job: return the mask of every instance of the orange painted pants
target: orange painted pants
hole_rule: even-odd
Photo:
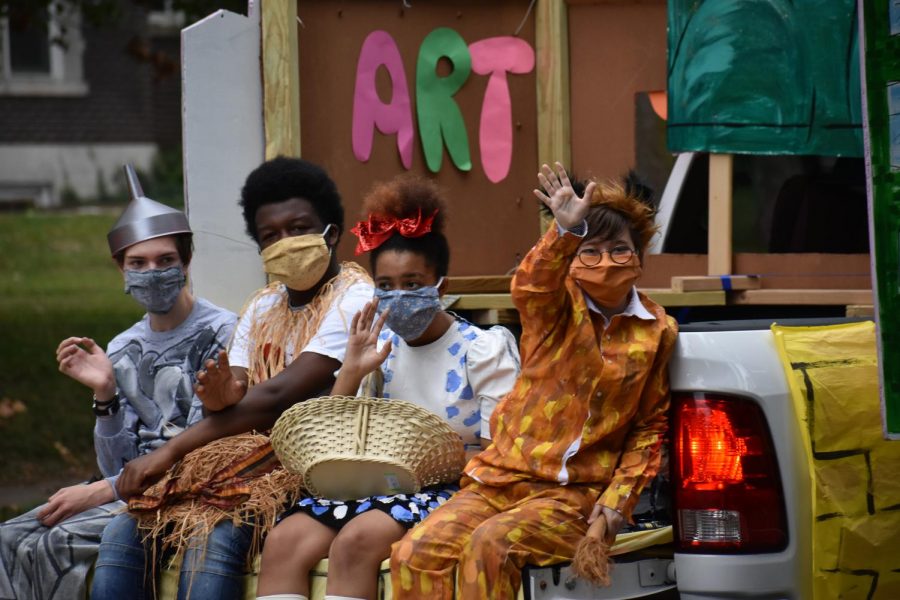
[[[581,485],[563,487],[552,483],[521,482],[498,488],[475,484],[469,484],[392,546],[391,571],[393,592],[396,599],[452,599],[454,592],[454,570],[458,563],[458,598],[466,600],[514,599],[521,584],[521,569],[526,565],[544,566],[572,560],[576,546],[588,529],[587,521],[601,490]]]

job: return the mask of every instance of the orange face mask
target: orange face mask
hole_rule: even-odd
[[[624,302],[629,292],[643,272],[637,255],[633,256],[629,262],[624,264],[618,264],[612,261],[608,254],[604,254],[600,263],[592,267],[586,267],[577,259],[571,264],[569,274],[593,301],[604,308],[616,308]]]

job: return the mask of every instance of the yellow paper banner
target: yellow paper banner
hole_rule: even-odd
[[[900,442],[885,441],[882,434],[874,322],[814,327],[772,327],[805,438],[812,478],[814,508],[812,534],[814,599],[900,600]]]

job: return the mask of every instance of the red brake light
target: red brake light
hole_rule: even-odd
[[[761,552],[781,550],[787,542],[786,521],[780,477],[773,446],[764,415],[757,404],[747,399],[699,394],[673,394],[674,417],[673,422],[674,443],[673,480],[675,491],[674,503],[677,510],[676,527],[676,542],[682,551],[701,551]]]
[[[682,425],[688,446],[682,466],[682,479],[685,483],[694,485],[696,489],[721,489],[727,483],[741,483],[744,479],[741,460],[747,453],[747,440],[736,435],[728,415],[721,410],[695,406],[682,408]]]

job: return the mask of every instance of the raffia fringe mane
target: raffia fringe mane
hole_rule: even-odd
[[[341,273],[323,286],[313,300],[300,310],[292,310],[286,294],[282,292],[283,283],[272,282],[252,297],[241,311],[242,315],[255,303],[272,294],[277,296],[275,303],[263,314],[255,315],[248,336],[252,364],[248,370],[249,387],[270,378],[284,369],[285,353],[282,349],[291,348],[298,352],[307,345],[320,326],[322,320],[336,299],[355,283],[362,281],[371,282],[368,273],[360,266],[352,261],[341,264]]]
[[[179,553],[188,548],[201,548],[217,523],[228,520],[237,525],[253,525],[253,538],[247,564],[252,564],[258,554],[263,539],[285,508],[297,500],[301,493],[302,478],[281,468],[265,435],[254,433],[220,439],[190,453],[170,470],[162,480],[144,492],[143,496],[129,502],[129,508],[136,519],[141,534],[158,556],[168,552]]]

